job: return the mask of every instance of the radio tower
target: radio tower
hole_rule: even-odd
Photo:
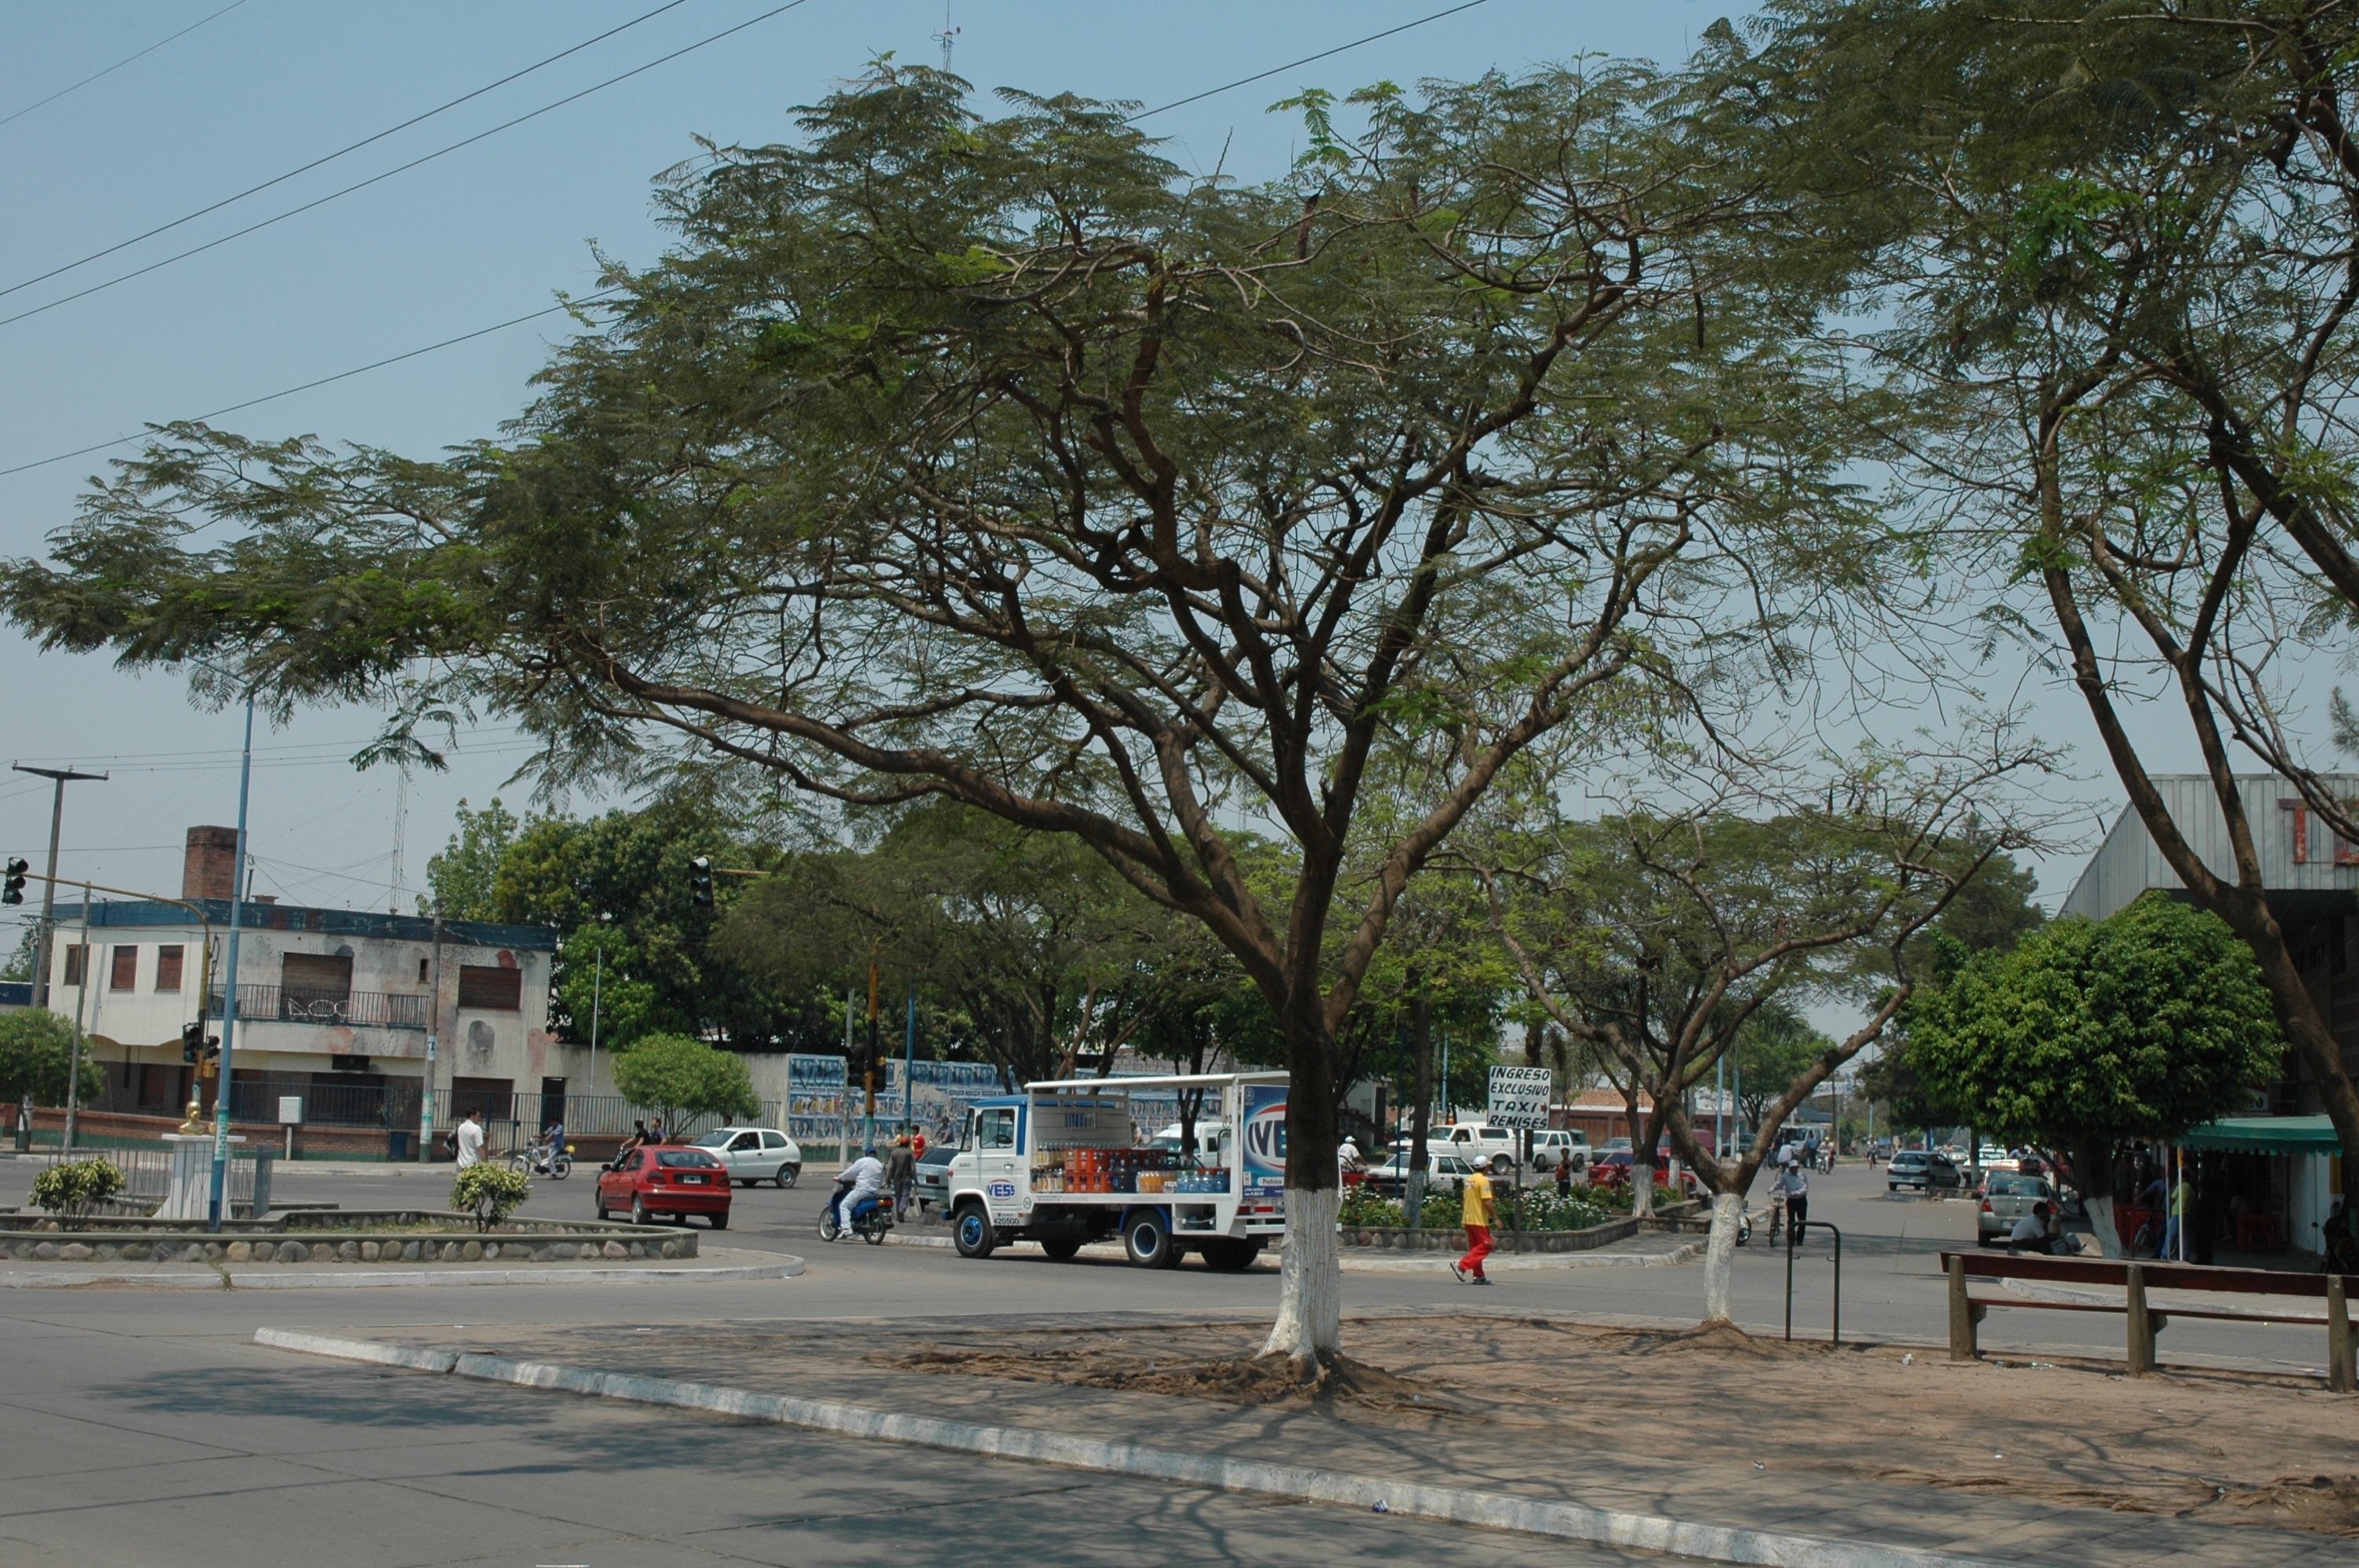
[[[946,0],[944,28],[935,36],[941,47],[942,60],[942,69],[945,74],[951,73],[954,39],[962,31],[951,24],[951,0]]]

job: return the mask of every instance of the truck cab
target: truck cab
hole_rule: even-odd
[[[1141,1268],[1173,1268],[1191,1252],[1217,1270],[1250,1268],[1270,1236],[1283,1234],[1286,1089],[1283,1074],[1240,1074],[1047,1081],[1027,1084],[1023,1093],[978,1100],[967,1109],[959,1152],[951,1161],[945,1182],[954,1240],[960,1256],[980,1259],[1012,1243],[1035,1242],[1051,1260],[1071,1260],[1085,1244],[1119,1236],[1129,1261]],[[1175,1127],[1150,1137],[1134,1122],[1131,1094],[1205,1090],[1198,1152],[1182,1154]]]

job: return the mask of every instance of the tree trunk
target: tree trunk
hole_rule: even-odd
[[[1714,1194],[1705,1260],[1706,1301],[1703,1324],[1733,1323],[1732,1287],[1734,1253],[1745,1203],[1745,1192],[1729,1189]]]
[[[2084,1209],[2103,1257],[2118,1259],[2125,1255],[2115,1219],[2113,1193],[2114,1151],[2109,1144],[2075,1145],[2071,1150],[2073,1179],[2082,1194]]]
[[[1340,1206],[1338,1107],[1330,1046],[1315,996],[1297,1005],[1288,1020],[1288,1055],[1285,1174],[1286,1242],[1277,1320],[1260,1355],[1290,1358],[1305,1381],[1313,1379],[1340,1349],[1341,1293],[1337,1225]]]
[[[1411,1108],[1411,1142],[1409,1161],[1403,1183],[1403,1219],[1405,1226],[1413,1231],[1420,1228],[1424,1191],[1434,1063],[1430,1001],[1420,996],[1412,1007],[1412,1038],[1414,1097]]]

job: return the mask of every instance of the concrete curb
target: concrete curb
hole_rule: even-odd
[[[258,1345],[302,1354],[721,1414],[849,1436],[1144,1477],[1169,1484],[1326,1503],[1428,1519],[1764,1568],[2022,1568],[1986,1559],[1714,1525],[1454,1487],[1422,1486],[1301,1467],[1183,1453],[1020,1428],[998,1427],[672,1379],[637,1377],[487,1356],[415,1348],[266,1327],[254,1334]]]
[[[1647,1267],[1682,1265],[1701,1258],[1706,1243],[1701,1238],[1662,1253],[1615,1253],[1603,1249],[1562,1254],[1494,1254],[1485,1266],[1493,1271],[1549,1271],[1603,1267]],[[1448,1273],[1451,1260],[1445,1253],[1421,1258],[1390,1256],[1361,1257],[1346,1248],[1338,1266],[1344,1272],[1378,1273]],[[886,1236],[885,1245],[954,1249],[955,1243],[949,1237],[904,1236],[897,1229]],[[1121,1248],[1118,1242],[1094,1243],[1118,1256]]]
[[[633,1284],[692,1282],[708,1283],[792,1278],[803,1273],[806,1266],[801,1258],[787,1255],[777,1264],[707,1268],[568,1269],[561,1266],[514,1269],[387,1270],[357,1269],[350,1273],[311,1270],[234,1269],[201,1275],[83,1270],[68,1273],[27,1270],[0,1271],[0,1288],[27,1289],[122,1285],[170,1290],[262,1290]]]

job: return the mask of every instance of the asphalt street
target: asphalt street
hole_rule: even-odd
[[[897,1563],[958,1546],[993,1562],[1310,1563],[1364,1552],[1436,1563],[1614,1562],[1615,1554],[1310,1506],[1287,1506],[513,1389],[307,1361],[251,1345],[259,1325],[362,1329],[373,1324],[579,1325],[582,1363],[594,1365],[600,1339],[682,1321],[1267,1312],[1278,1279],[1269,1260],[1245,1275],[1131,1269],[1114,1258],[1054,1264],[1027,1246],[977,1262],[940,1247],[820,1243],[814,1226],[827,1182],[819,1173],[798,1190],[740,1189],[724,1246],[803,1255],[810,1267],[793,1279],[712,1284],[244,1291],[13,1290],[1,1295],[0,1563],[591,1564]],[[1973,1210],[1962,1203],[1886,1198],[1880,1178],[1853,1167],[1818,1179],[1813,1212],[1845,1230],[1845,1334],[1938,1341],[1944,1330],[1938,1249],[1972,1240]],[[1525,1270],[1484,1291],[1460,1286],[1446,1273],[1345,1275],[1347,1311],[1468,1309],[1681,1321],[1701,1309],[1701,1266]],[[448,1173],[308,1173],[299,1165],[281,1173],[279,1199],[378,1207],[438,1202]],[[2002,1311],[1984,1328],[1995,1350],[2119,1353],[2119,1320],[2092,1314]],[[2163,1353],[2313,1366],[2323,1350],[2306,1331],[2173,1324]],[[1739,1316],[1757,1327],[1781,1327],[1786,1260],[1756,1244],[1738,1257]],[[1825,1334],[1831,1297],[1830,1248],[1814,1242],[1795,1269],[1796,1333]],[[565,1183],[539,1183],[527,1213],[586,1216],[592,1197],[587,1171]],[[29,1182],[29,1161],[0,1161],[0,1198],[16,1198]]]

